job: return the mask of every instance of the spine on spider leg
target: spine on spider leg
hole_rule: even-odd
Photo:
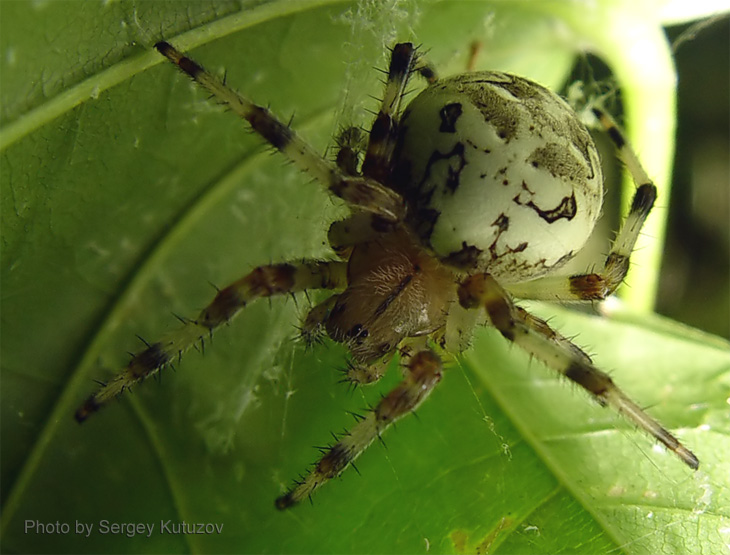
[[[79,423],[83,422],[104,406],[130,388],[156,373],[197,342],[206,337],[213,330],[200,325],[197,321],[190,320],[185,322],[182,328],[169,334],[163,339],[149,345],[146,349],[135,355],[126,367],[110,381],[102,385],[100,389],[89,397],[75,412],[75,418]]]
[[[313,492],[329,480],[338,476],[377,438],[392,424],[401,417],[415,410],[425,399],[441,379],[442,362],[436,354],[429,350],[423,350],[414,355],[408,363],[406,377],[369,412],[345,435],[334,445],[328,449],[308,474],[284,495],[278,498],[275,503],[277,508],[281,510],[288,508],[311,496]]]
[[[162,41],[155,45],[156,49],[213,96],[250,124],[251,128],[302,170],[307,172],[320,182],[328,186],[331,192],[348,202],[365,210],[378,214],[391,221],[400,221],[405,215],[405,205],[402,198],[392,190],[371,179],[346,175],[334,164],[325,159],[295,133],[290,127],[279,120],[267,109],[254,103],[229,87],[222,81],[166,42]]]
[[[346,280],[346,264],[341,262],[306,262],[296,265],[286,263],[258,267],[244,277],[218,292],[212,303],[203,309],[196,320],[186,320],[182,328],[169,334],[161,340],[150,345],[143,351],[135,355],[127,366],[115,377],[88,398],[75,414],[76,421],[82,422],[105,405],[131,387],[157,372],[198,342],[209,336],[216,328],[230,320],[248,303],[257,298],[298,291],[311,288],[332,288],[344,287]]]
[[[545,322],[514,305],[506,292],[492,277],[486,274],[477,274],[464,281],[458,291],[460,304],[466,308],[484,306],[491,322],[505,338],[515,343],[533,356],[586,390],[603,406],[610,406],[664,445],[692,469],[697,469],[699,464],[698,458],[668,431],[646,413],[618,388],[609,375],[594,366],[589,357],[567,339],[550,328]]]

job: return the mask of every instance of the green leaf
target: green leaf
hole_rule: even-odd
[[[295,112],[294,126],[323,151],[340,124],[369,122],[360,109],[372,108],[380,87],[372,67],[386,64],[386,46],[401,38],[421,42],[444,75],[464,69],[471,41],[483,41],[479,66],[514,71],[559,88],[570,68],[580,37],[590,37],[591,20],[580,30],[551,3],[519,2],[316,2],[215,2],[2,3],[0,22],[2,89],[0,141],[2,202],[2,550],[10,552],[558,552],[666,552],[717,551],[727,543],[730,461],[727,412],[730,360],[727,345],[648,316],[603,319],[537,306],[566,334],[576,334],[622,387],[678,434],[701,457],[701,471],[692,473],[625,423],[511,348],[493,330],[484,330],[461,363],[455,362],[416,418],[405,419],[357,462],[362,477],[351,469],[317,493],[313,503],[279,514],[272,501],[318,454],[313,448],[353,421],[346,411],[359,411],[398,380],[394,374],[373,388],[349,393],[336,383],[344,352],[333,344],[306,352],[293,339],[298,316],[310,305],[305,297],[255,303],[207,345],[204,357],[194,352],[158,383],[148,382],[80,427],[72,420],[73,411],[95,387],[91,379],[105,379],[127,362],[124,352],[140,349],[135,333],[152,340],[176,324],[171,314],[194,315],[215,293],[206,282],[222,285],[267,262],[329,255],[325,230],[344,209],[317,185],[267,153],[236,118],[217,107],[150,48],[163,36],[215,72],[228,69],[228,82],[284,117]],[[166,521],[224,524],[221,534],[167,534],[160,527]],[[153,534],[100,529],[104,523],[154,525]],[[89,537],[75,531],[77,523],[95,526]]]

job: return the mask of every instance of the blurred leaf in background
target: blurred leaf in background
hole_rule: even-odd
[[[660,27],[670,3],[594,2],[317,2],[5,2],[0,5],[2,256],[2,482],[2,550],[10,552],[325,552],[656,553],[717,552],[730,542],[728,404],[730,358],[727,342],[637,310],[618,310],[608,320],[536,304],[535,310],[586,347],[621,386],[692,447],[703,463],[693,474],[611,412],[603,410],[509,346],[492,330],[484,330],[463,360],[454,363],[431,401],[386,436],[387,449],[374,445],[358,463],[362,476],[351,470],[319,492],[313,503],[279,514],[272,501],[316,457],[314,446],[353,422],[346,411],[360,411],[398,378],[349,394],[336,383],[344,352],[333,344],[306,352],[295,340],[297,317],[310,305],[306,297],[255,304],[216,337],[204,357],[191,352],[175,374],[164,372],[159,384],[147,383],[79,428],[71,414],[99,379],[106,379],[140,346],[134,334],[153,339],[176,324],[171,313],[192,315],[214,295],[208,281],[222,286],[264,262],[331,255],[325,240],[329,223],[344,213],[342,205],[264,149],[237,119],[219,108],[150,48],[163,37],[218,74],[228,70],[228,82],[286,119],[295,112],[294,126],[323,153],[339,125],[367,124],[380,87],[374,68],[386,64],[386,47],[401,39],[422,44],[443,75],[464,70],[472,42],[482,43],[479,67],[513,71],[560,90],[581,50],[597,52],[617,75],[630,134],[653,177],[667,176],[671,160],[674,92],[671,54]],[[631,307],[650,307],[659,267],[655,251],[661,251],[662,208],[656,233],[635,261],[645,274],[632,288]],[[167,534],[160,523],[223,523],[221,534]],[[101,522],[153,524],[152,535],[100,530]],[[40,533],[40,524],[69,524],[69,533]],[[710,13],[698,4],[682,21]],[[77,533],[77,524],[94,525],[91,534]]]

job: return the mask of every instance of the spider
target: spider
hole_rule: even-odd
[[[154,47],[218,100],[244,119],[263,139],[349,205],[351,216],[330,226],[328,239],[338,259],[262,265],[221,290],[196,319],[183,319],[183,326],[135,355],[122,371],[87,399],[74,414],[80,423],[127,389],[165,367],[255,299],[315,289],[333,291],[328,298],[308,311],[301,330],[305,339],[313,342],[324,334],[348,347],[350,358],[344,375],[351,384],[373,384],[383,375],[396,353],[400,358],[404,378],[344,435],[326,450],[310,471],[274,502],[278,509],[288,509],[340,474],[395,421],[416,409],[442,380],[442,355],[466,350],[475,325],[483,320],[550,368],[587,390],[601,406],[610,405],[677,455],[691,469],[699,468],[696,456],[638,406],[579,347],[515,303],[513,297],[559,301],[597,301],[612,294],[625,277],[635,242],[656,198],[656,189],[614,122],[601,110],[593,109],[637,186],[632,205],[599,272],[567,276],[550,275],[580,251],[601,211],[603,178],[598,153],[588,131],[565,101],[536,82],[498,71],[470,72],[440,80],[410,42],[393,47],[382,101],[367,138],[356,128],[345,129],[339,137],[336,161],[323,157],[268,110],[243,97],[165,41]],[[405,87],[414,72],[426,79],[427,87],[402,110]]]

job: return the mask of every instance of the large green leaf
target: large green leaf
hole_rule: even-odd
[[[371,67],[385,64],[384,45],[408,37],[430,48],[429,56],[446,74],[464,67],[470,42],[483,41],[482,66],[515,71],[559,87],[577,50],[595,30],[597,50],[613,33],[595,13],[583,20],[560,3],[512,2],[475,3],[329,2],[229,3],[225,2],[3,3],[2,8],[2,272],[2,549],[20,552],[614,552],[719,552],[728,541],[730,453],[727,412],[730,360],[726,344],[648,316],[602,319],[537,306],[542,316],[557,314],[556,325],[593,349],[598,365],[613,371],[615,380],[685,440],[701,458],[701,471],[692,473],[629,426],[512,349],[494,331],[484,330],[462,362],[454,362],[431,401],[386,436],[388,449],[375,445],[357,463],[362,476],[351,470],[316,494],[313,505],[277,513],[272,501],[316,456],[314,446],[353,422],[346,410],[360,410],[398,380],[393,375],[374,388],[349,394],[336,383],[344,353],[333,345],[305,352],[293,339],[298,314],[310,304],[305,298],[256,303],[216,337],[204,356],[189,354],[175,374],[165,372],[161,384],[147,383],[80,427],[71,419],[75,408],[93,388],[92,379],[103,379],[126,362],[124,352],[139,349],[134,333],[153,338],[176,324],[170,312],[192,315],[213,296],[207,281],[223,284],[268,261],[327,255],[325,229],[344,209],[308,179],[263,150],[236,118],[220,110],[149,47],[163,36],[215,71],[229,69],[228,81],[280,114],[296,113],[295,127],[322,150],[339,124],[368,121],[359,111],[380,88]],[[160,523],[223,523],[221,534],[164,534]],[[101,533],[101,522],[153,524],[154,534]],[[68,534],[38,527],[58,522],[70,525]],[[76,522],[95,525],[90,536],[75,533]]]

